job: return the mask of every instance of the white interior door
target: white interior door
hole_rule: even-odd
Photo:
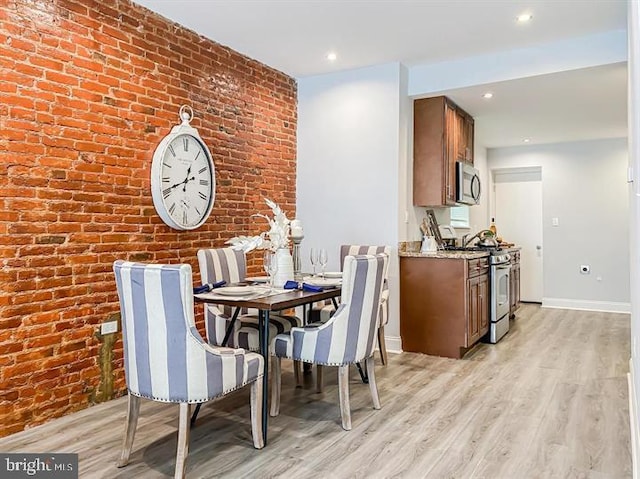
[[[494,178],[495,192],[495,219],[498,235],[505,241],[521,246],[521,300],[528,302],[542,302],[543,292],[542,207],[542,191],[541,172],[528,169],[521,172],[510,171],[501,174],[497,172]]]

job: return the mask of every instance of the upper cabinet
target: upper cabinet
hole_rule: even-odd
[[[474,121],[472,117],[445,96],[414,100],[414,137],[413,202],[415,206],[454,206],[456,202],[456,161],[463,161],[473,164]]]

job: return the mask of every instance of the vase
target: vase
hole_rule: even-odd
[[[273,282],[274,287],[282,288],[287,281],[294,279],[294,275],[293,258],[288,248],[278,248],[275,254],[275,258],[277,267]]]

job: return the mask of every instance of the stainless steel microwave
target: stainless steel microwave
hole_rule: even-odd
[[[457,185],[456,190],[456,202],[463,204],[474,205],[479,204],[481,192],[481,185],[479,171],[469,164],[465,162],[458,161],[456,164],[456,180]]]

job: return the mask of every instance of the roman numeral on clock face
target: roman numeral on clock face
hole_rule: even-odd
[[[163,196],[165,199],[171,194],[172,190],[172,188],[170,187],[166,188],[162,191]]]
[[[185,152],[188,152],[189,146],[189,139],[187,137],[183,137],[183,148]]]
[[[200,181],[199,179],[199,184],[203,186],[205,186],[209,185],[209,181],[207,180],[201,179]]]
[[[199,170],[198,171],[199,174],[201,174],[208,169],[207,168],[206,166],[204,167]]]
[[[174,158],[176,156],[175,151],[173,147],[173,145],[169,145],[168,148],[168,149]]]
[[[183,224],[187,224],[188,223],[187,212],[186,210],[183,210]]]
[[[177,204],[173,203],[172,204],[169,208],[168,211],[172,216],[175,211],[176,205]]]
[[[204,193],[200,192],[198,193],[200,198],[204,200],[207,200],[207,196]]]

